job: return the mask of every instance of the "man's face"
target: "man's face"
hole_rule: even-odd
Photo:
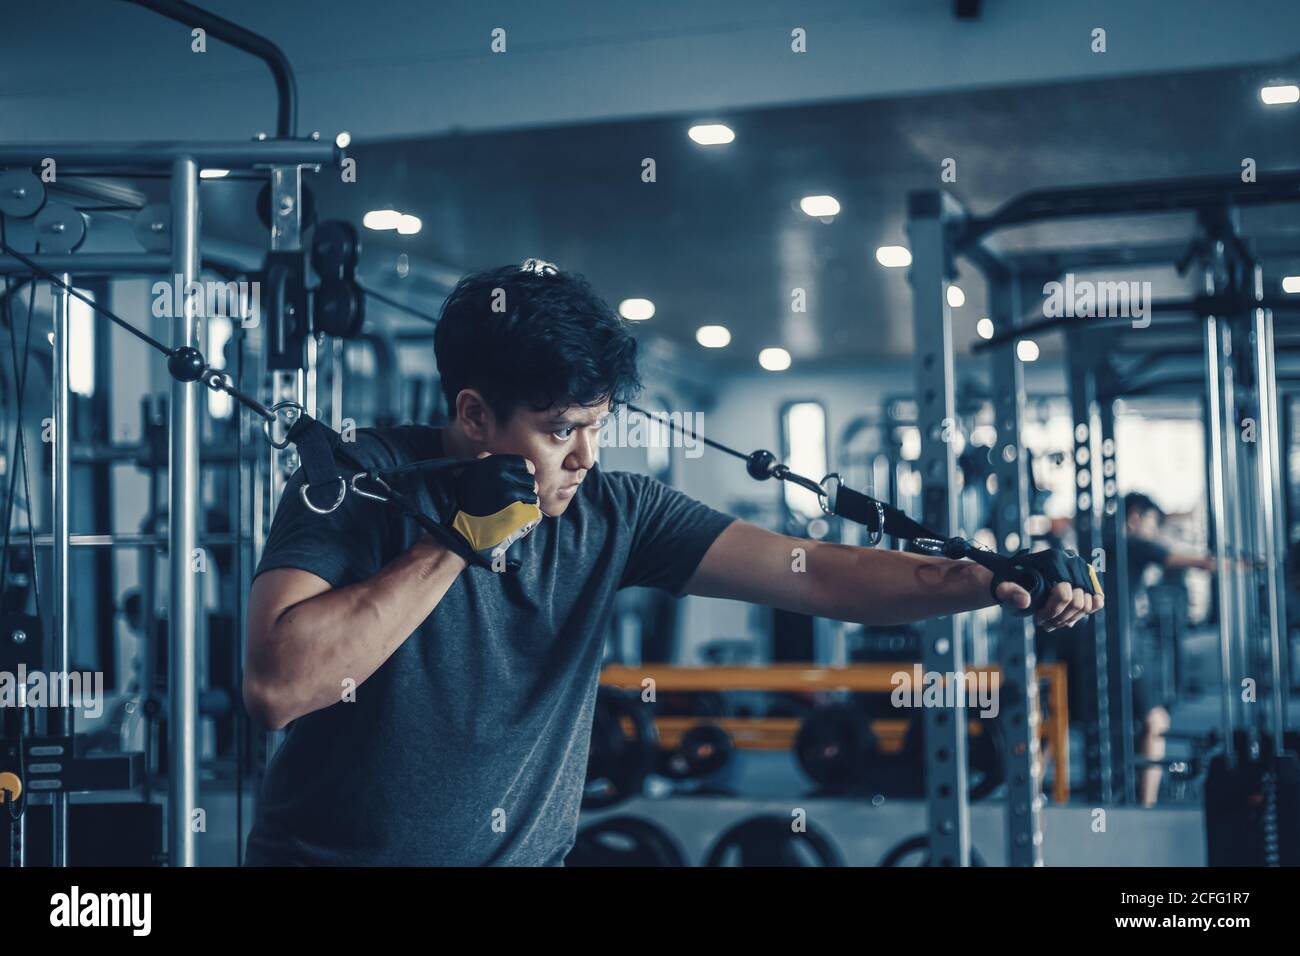
[[[1135,509],[1128,512],[1127,519],[1128,534],[1143,538],[1153,538],[1158,534],[1159,528],[1158,513],[1154,510],[1148,510],[1142,511]]]
[[[532,462],[539,491],[539,507],[546,516],[555,517],[563,513],[575,496],[578,487],[597,460],[599,433],[610,413],[610,402],[606,400],[598,405],[589,407],[575,406],[539,412],[526,407],[518,407],[505,425],[494,427],[486,448],[494,454],[518,454]]]

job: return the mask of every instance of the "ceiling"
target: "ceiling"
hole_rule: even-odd
[[[911,306],[906,269],[884,269],[873,258],[878,244],[906,244],[905,207],[909,191],[940,187],[940,162],[956,159],[956,181],[947,187],[974,212],[985,212],[1030,189],[1238,173],[1243,157],[1254,157],[1260,170],[1300,168],[1300,106],[1265,108],[1258,99],[1260,76],[1253,68],[1169,76],[1125,78],[1003,89],[405,140],[353,143],[359,181],[344,185],[329,175],[308,177],[323,216],[359,222],[366,210],[389,207],[420,216],[424,229],[415,237],[364,231],[368,259],[409,253],[414,274],[387,285],[416,287],[422,271],[442,265],[445,274],[540,257],[585,274],[612,304],[631,296],[654,300],[657,314],[640,328],[682,344],[719,366],[753,366],[759,348],[780,344],[800,363],[832,363],[907,356],[911,349]],[[1050,223],[1003,234],[992,243],[1010,251],[1094,243],[1179,241],[1191,236],[1189,215]],[[206,227],[225,237],[263,241],[249,210],[253,185],[214,180],[204,186]],[[960,273],[967,305],[953,311],[957,347],[968,346],[986,301],[969,265]],[[1293,209],[1245,210],[1242,225],[1250,235],[1300,236]],[[734,144],[704,148],[688,140],[686,129],[698,121],[723,121],[737,133]],[[843,211],[830,222],[811,219],[797,209],[800,196],[826,193],[838,198]],[[694,344],[694,330],[702,324],[725,324],[734,336],[728,349],[707,352]],[[806,289],[807,313],[791,311],[791,291]],[[656,182],[642,182],[642,160],[655,159]],[[421,292],[410,299],[433,311],[437,299]],[[1300,256],[1275,267],[1300,273]]]

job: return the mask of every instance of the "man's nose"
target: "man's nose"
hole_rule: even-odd
[[[572,470],[590,470],[596,460],[598,445],[598,435],[594,429],[584,429],[579,432],[579,436],[569,457],[565,464]]]

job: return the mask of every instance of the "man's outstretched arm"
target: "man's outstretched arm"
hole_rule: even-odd
[[[686,586],[685,593],[751,602],[815,616],[870,625],[901,624],[985,607],[995,604],[989,590],[993,573],[973,562],[879,549],[861,548],[780,535],[742,521],[735,521],[714,541]],[[1050,628],[1069,626],[1103,607],[1103,597],[1061,583],[1054,588],[1034,619]],[[1029,594],[1015,584],[1005,583],[997,591],[1002,604],[1023,609],[1029,605]]]

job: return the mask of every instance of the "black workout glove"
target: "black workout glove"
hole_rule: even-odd
[[[529,472],[524,457],[516,455],[491,455],[468,462],[448,483],[454,503],[451,518],[443,523],[487,563],[503,555],[512,544],[532,531],[540,522],[542,515],[539,507],[534,476]]]
[[[1026,615],[1037,609],[1050,591],[1058,584],[1064,582],[1081,589],[1089,594],[1102,595],[1103,591],[1094,568],[1074,551],[1062,549],[1048,549],[1035,552],[1021,551],[1005,559],[1006,567],[995,569],[990,588],[994,600],[1000,602],[996,589],[1005,582],[1017,584],[1029,592],[1031,599],[1030,607],[1021,612]]]

